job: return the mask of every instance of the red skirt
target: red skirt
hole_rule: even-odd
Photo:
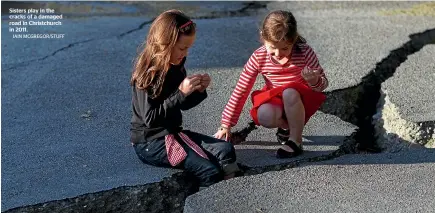
[[[326,99],[326,95],[321,92],[314,91],[308,86],[304,84],[300,83],[293,82],[286,85],[268,90],[266,86],[260,90],[253,91],[251,95],[251,100],[253,104],[253,107],[250,111],[251,116],[256,124],[259,125],[257,114],[258,109],[262,104],[266,103],[270,103],[274,104],[279,105],[283,108],[282,93],[286,88],[292,88],[298,91],[301,97],[305,110],[305,125],[310,118],[320,107]]]

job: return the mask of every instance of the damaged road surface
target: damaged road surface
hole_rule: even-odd
[[[231,180],[218,183],[187,198],[185,205],[184,212],[188,213],[237,212],[353,212],[413,212],[417,210],[423,212],[432,212],[435,206],[433,199],[435,188],[431,179],[435,169],[435,150],[427,150],[420,152],[404,152],[400,154],[393,154],[389,153],[375,154],[347,155],[333,160],[321,162],[314,165],[301,165],[300,167],[281,171],[264,173],[259,175],[236,178]]]
[[[310,121],[304,131],[304,154],[296,159],[277,160],[273,154],[277,147],[275,131],[260,127],[250,132],[244,143],[236,146],[239,161],[245,171],[245,176],[221,182],[199,192],[198,187],[185,172],[147,166],[140,162],[129,145],[130,93],[128,82],[133,58],[147,31],[151,18],[125,17],[131,25],[126,25],[121,21],[111,22],[100,16],[90,23],[110,22],[112,27],[100,36],[63,41],[55,47],[28,60],[18,59],[12,55],[2,62],[2,122],[9,124],[2,129],[2,211],[10,212],[272,212],[323,211],[327,212],[390,211],[431,210],[435,208],[433,183],[430,174],[434,172],[435,153],[429,147],[433,138],[433,117],[427,111],[435,102],[432,96],[422,93],[435,90],[432,82],[434,66],[435,16],[416,13],[409,14],[416,7],[432,7],[430,3],[315,2],[273,2],[267,4],[267,9],[290,9],[299,22],[299,30],[315,51],[331,83],[327,91],[328,99]],[[266,11],[262,5],[242,5],[234,8],[237,15],[220,12],[209,15],[200,15],[195,21],[198,27],[197,40],[190,52],[186,67],[189,73],[209,73],[213,82],[208,90],[209,98],[197,107],[184,113],[185,128],[212,135],[219,125],[221,113],[246,61],[255,49],[259,47],[258,26]],[[250,104],[248,100],[236,130],[241,130],[250,122],[248,111]],[[401,131],[395,123],[403,120],[413,125],[410,131]],[[358,150],[379,151],[385,151],[379,154],[361,154]],[[11,42],[3,46],[6,50],[14,45],[27,45]],[[259,80],[253,89],[259,89],[263,81]],[[417,86],[407,78],[412,78],[419,82]],[[79,115],[90,112],[86,120]],[[34,125],[22,126],[30,119]],[[253,13],[244,13],[250,6]],[[79,21],[69,26],[81,26]],[[414,134],[420,130],[426,134]],[[23,110],[30,115],[22,115]]]
[[[184,212],[319,212],[392,212],[418,210],[424,212],[433,210],[435,206],[433,198],[435,192],[431,175],[435,168],[435,152],[421,147],[434,140],[433,130],[434,124],[431,108],[435,102],[434,95],[430,92],[435,89],[433,82],[435,65],[433,44],[435,43],[435,17],[382,16],[364,7],[356,13],[354,8],[330,11],[306,10],[301,13],[295,13],[296,19],[305,20],[305,35],[309,41],[315,40],[314,49],[318,51],[320,62],[328,72],[332,86],[328,92],[328,100],[322,107],[323,112],[334,115],[357,126],[358,130],[348,138],[334,155],[311,164],[309,160],[278,165],[253,168],[255,176],[245,176],[216,184],[191,196],[186,200]],[[398,131],[398,124],[384,111],[378,109],[382,104],[381,93],[390,90],[390,96],[396,100],[399,115],[419,128],[408,131]],[[397,142],[397,137],[394,145],[403,144],[401,149],[408,152],[390,154],[390,134],[397,134],[401,140]],[[382,147],[386,152],[381,154],[355,154],[340,156],[344,153],[351,153],[357,149],[362,150],[377,150]],[[269,8],[273,9],[284,8],[294,8],[294,3],[270,3]],[[333,42],[336,31],[343,33],[338,42]],[[382,5],[376,5],[376,9],[383,11]],[[414,107],[409,109],[407,104],[412,102]],[[332,17],[326,23],[323,17]],[[385,128],[384,135],[378,131]],[[352,27],[352,32],[343,32]],[[396,11],[407,11],[403,8]],[[267,161],[266,156],[261,162]],[[391,78],[395,73],[397,77]],[[385,126],[380,125],[381,120]],[[402,67],[403,63],[409,64]],[[354,84],[355,79],[360,79]]]

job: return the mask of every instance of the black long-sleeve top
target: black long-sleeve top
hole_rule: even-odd
[[[172,65],[166,74],[161,93],[157,98],[153,99],[147,91],[139,89],[135,86],[132,86],[132,108],[131,131],[131,143],[145,143],[154,139],[170,134],[177,133],[182,130],[182,114],[181,110],[187,110],[197,105],[207,97],[206,91],[203,92],[195,91],[186,98],[178,88],[179,86],[186,76],[184,65],[185,59],[180,65]]]

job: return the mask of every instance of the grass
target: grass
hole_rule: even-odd
[[[397,15],[419,16],[434,16],[435,18],[435,2],[429,2],[431,3],[427,3],[417,4],[410,8],[406,9],[405,9],[383,10],[378,12],[382,15],[390,16]]]

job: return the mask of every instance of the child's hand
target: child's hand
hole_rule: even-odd
[[[231,139],[231,129],[232,128],[228,127],[221,126],[219,129],[213,136],[218,139],[222,139],[228,141]]]
[[[192,76],[187,76],[179,86],[179,90],[186,96],[190,95],[192,92],[201,88],[201,76],[199,75],[190,75]]]
[[[200,89],[197,90],[200,92],[204,92],[205,90],[209,85],[211,81],[211,79],[209,75],[207,74],[202,74],[201,77],[201,83],[200,81],[201,86]]]
[[[320,71],[318,70],[312,69],[306,66],[305,66],[301,73],[302,77],[311,85],[315,85],[318,81],[321,75]]]

